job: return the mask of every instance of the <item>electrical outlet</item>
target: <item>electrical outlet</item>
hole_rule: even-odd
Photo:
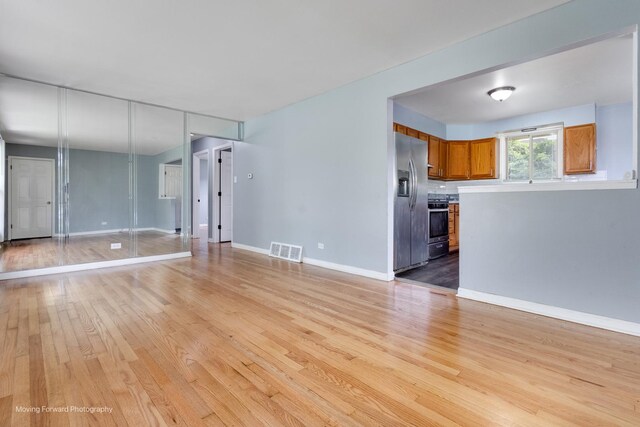
[[[111,243],[110,247],[112,250],[115,249],[121,249],[122,246],[121,243]]]
[[[103,221],[102,220],[101,225],[103,225],[103,226],[108,224],[108,222],[107,221]]]
[[[318,242],[318,249],[324,249],[324,243]]]
[[[233,181],[235,183],[237,183],[237,176],[234,176]]]

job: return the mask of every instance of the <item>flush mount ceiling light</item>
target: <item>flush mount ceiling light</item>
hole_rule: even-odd
[[[511,86],[505,86],[501,87],[495,88],[487,92],[488,95],[495,100],[501,102],[509,98],[515,89],[515,87]]]

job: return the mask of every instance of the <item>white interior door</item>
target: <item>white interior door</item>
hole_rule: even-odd
[[[192,199],[193,204],[192,209],[192,238],[200,238],[200,219],[199,217],[200,209],[200,161],[199,157],[194,155],[192,163],[192,186],[193,190]]]
[[[45,159],[10,158],[11,198],[10,239],[17,239],[47,237],[52,236],[53,199],[53,186],[54,176],[53,161]]]
[[[221,196],[219,196],[220,202],[220,242],[232,241],[232,216],[233,212],[232,201],[232,155],[231,151],[221,151],[220,154],[222,161],[220,165],[220,188]]]

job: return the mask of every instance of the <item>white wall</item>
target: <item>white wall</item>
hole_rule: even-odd
[[[640,2],[633,0],[584,0],[569,3],[441,50],[419,59],[246,122],[246,143],[236,150],[236,173],[238,177],[234,214],[234,240],[239,243],[266,249],[271,239],[305,245],[305,256],[383,273],[391,270],[389,204],[391,200],[388,175],[389,126],[392,118],[387,115],[387,99],[392,96],[436,83],[483,70],[533,59],[640,22]],[[592,216],[583,217],[584,203],[572,204],[573,192],[565,192],[564,215],[583,222],[582,226],[593,238],[588,243],[593,246],[606,247],[612,259],[618,258],[616,267],[640,284],[640,268],[637,262],[637,238],[631,235],[608,237],[607,224]],[[572,254],[572,236],[559,227],[556,242],[566,264],[589,270],[595,268],[595,259],[575,259]],[[481,265],[464,263],[483,249],[479,246],[472,250],[462,252],[463,285],[482,274],[501,272],[483,270]],[[608,201],[625,203],[635,211],[640,210],[639,191],[611,192]],[[615,305],[619,298],[638,297],[638,290],[631,292],[628,282],[610,292],[609,306]],[[544,265],[544,254],[526,249],[524,256],[533,264]],[[569,282],[553,283],[568,293],[578,292],[583,283]],[[579,195],[582,202],[599,203],[599,191]],[[635,231],[637,222],[635,218],[623,217],[620,223]],[[465,220],[468,228],[474,223],[473,213],[469,212]],[[317,241],[325,242],[325,250],[317,249]],[[246,178],[250,171],[256,176],[252,181]],[[615,242],[614,237],[627,240]],[[520,243],[525,249],[527,241]]]

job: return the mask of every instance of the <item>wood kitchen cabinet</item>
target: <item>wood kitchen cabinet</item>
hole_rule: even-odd
[[[414,138],[419,138],[419,134],[422,133],[417,130],[407,127],[406,130],[406,135],[407,135]]]
[[[431,166],[429,169],[429,177],[442,179],[445,178],[446,168],[446,141],[434,136],[430,136],[428,148],[428,162]]]
[[[487,139],[474,140],[469,142],[470,146],[470,171],[469,178],[473,179],[496,178],[496,158],[495,154],[496,150],[496,138],[485,138]]]
[[[468,141],[448,141],[446,145],[447,147],[446,179],[458,180],[468,179],[470,174],[469,165],[470,161],[469,154],[470,150],[469,149],[470,145]]]
[[[394,122],[394,131],[419,139],[428,144],[428,163],[432,166],[427,169],[429,178],[437,180],[457,180],[497,178],[496,157],[496,138],[490,138],[468,141],[447,141],[440,138]]]
[[[394,123],[394,132],[396,132],[407,135],[407,127],[403,125],[396,123]]]
[[[449,207],[449,252],[456,252],[459,248],[459,204],[450,204]]]
[[[595,123],[581,125],[564,128],[564,174],[570,175],[573,174],[587,174],[596,172],[596,132]]]

